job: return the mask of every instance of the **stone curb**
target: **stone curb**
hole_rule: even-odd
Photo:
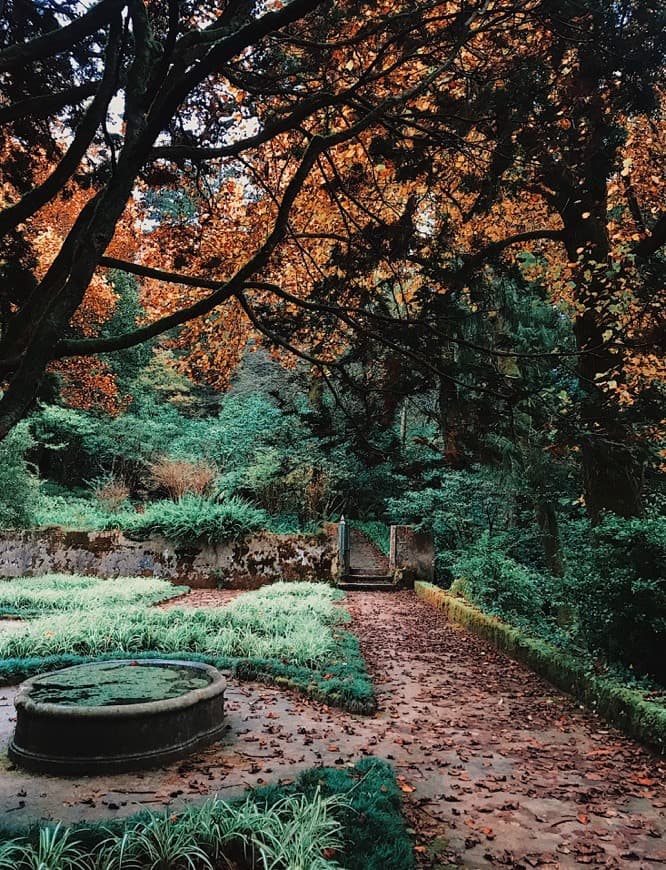
[[[442,611],[449,619],[477,636],[489,641],[498,649],[528,666],[555,686],[571,695],[623,732],[649,746],[661,754],[666,754],[666,707],[646,700],[640,692],[609,679],[590,674],[584,663],[542,640],[531,637],[496,617],[486,614],[470,603],[432,584],[416,581],[415,588],[416,595]]]

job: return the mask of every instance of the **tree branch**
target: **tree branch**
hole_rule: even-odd
[[[342,104],[351,92],[346,92],[342,94],[327,94],[312,100],[307,100],[300,104],[297,109],[285,117],[266,126],[263,130],[256,134],[242,139],[228,145],[216,147],[199,147],[182,145],[174,146],[159,146],[152,149],[147,159],[167,159],[176,162],[187,160],[194,162],[217,159],[231,156],[235,156],[248,149],[263,144],[281,133],[294,129],[316,111],[322,108]]]
[[[58,93],[43,95],[23,100],[5,107],[0,107],[0,123],[9,123],[29,115],[34,119],[47,117],[68,105],[74,105],[89,97],[94,95],[101,82],[93,81]]]
[[[8,232],[37,211],[56,195],[75,171],[88,148],[107,110],[108,104],[116,87],[116,66],[118,62],[121,39],[121,25],[120,18],[115,18],[111,25],[106,54],[105,70],[99,89],[79,126],[69,147],[55,169],[42,184],[25,194],[20,201],[0,212],[0,236]]]
[[[54,357],[59,358],[64,356],[85,355],[119,350],[137,345],[197,317],[204,315],[239,292],[248,279],[268,262],[271,254],[287,230],[289,213],[319,153],[340,139],[336,135],[328,137],[315,136],[310,142],[299,166],[286,188],[271,232],[262,246],[228,281],[216,284],[214,291],[202,300],[129,333],[104,339],[98,338],[60,341],[56,346]]]
[[[217,290],[224,282],[220,280],[209,279],[202,276],[190,276],[133,263],[116,258],[104,256],[99,261],[99,266],[115,269],[142,277],[188,286],[206,289]]]
[[[118,15],[126,4],[120,0],[102,0],[95,6],[70,24],[24,43],[11,46],[0,52],[0,72],[5,72],[34,60],[48,57],[66,50],[84,38],[98,31],[108,23],[114,15]]]
[[[474,253],[463,257],[463,264],[459,267],[445,270],[444,274],[448,279],[461,280],[471,274],[487,261],[496,256],[510,246],[536,240],[550,240],[561,241],[564,237],[564,231],[560,230],[544,228],[515,234],[504,239],[489,243]]]

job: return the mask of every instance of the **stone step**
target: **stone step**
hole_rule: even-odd
[[[361,574],[348,574],[344,577],[342,582],[353,586],[354,585],[367,583],[374,584],[393,585],[393,575],[385,573],[384,574],[370,573],[363,573]]]
[[[374,565],[370,566],[357,567],[351,566],[349,569],[348,576],[390,576],[387,570],[388,565]]]
[[[383,580],[378,580],[376,577],[371,580],[366,579],[362,580],[355,579],[350,581],[343,581],[338,584],[337,588],[347,591],[379,591],[388,592],[397,591],[397,587],[392,582],[388,582]]]

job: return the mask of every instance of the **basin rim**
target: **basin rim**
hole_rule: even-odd
[[[155,715],[163,712],[174,711],[196,705],[202,701],[226,693],[226,680],[218,670],[212,666],[204,663],[174,659],[113,659],[100,662],[91,662],[42,673],[22,682],[13,704],[17,710],[21,709],[30,714],[70,719],[131,718],[144,714]],[[190,690],[184,694],[171,698],[145,702],[88,707],[35,701],[29,696],[34,684],[48,674],[58,674],[83,667],[100,667],[112,665],[123,665],[130,666],[132,662],[147,666],[175,665],[205,672],[212,680],[207,686]]]

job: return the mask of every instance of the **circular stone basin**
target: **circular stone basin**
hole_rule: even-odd
[[[201,663],[155,659],[138,661],[118,660],[80,665],[36,676],[22,684],[14,702],[17,713],[16,729],[9,746],[9,756],[18,765],[36,771],[60,774],[79,774],[121,771],[160,765],[185,755],[219,738],[223,731],[225,680],[215,668]]]

